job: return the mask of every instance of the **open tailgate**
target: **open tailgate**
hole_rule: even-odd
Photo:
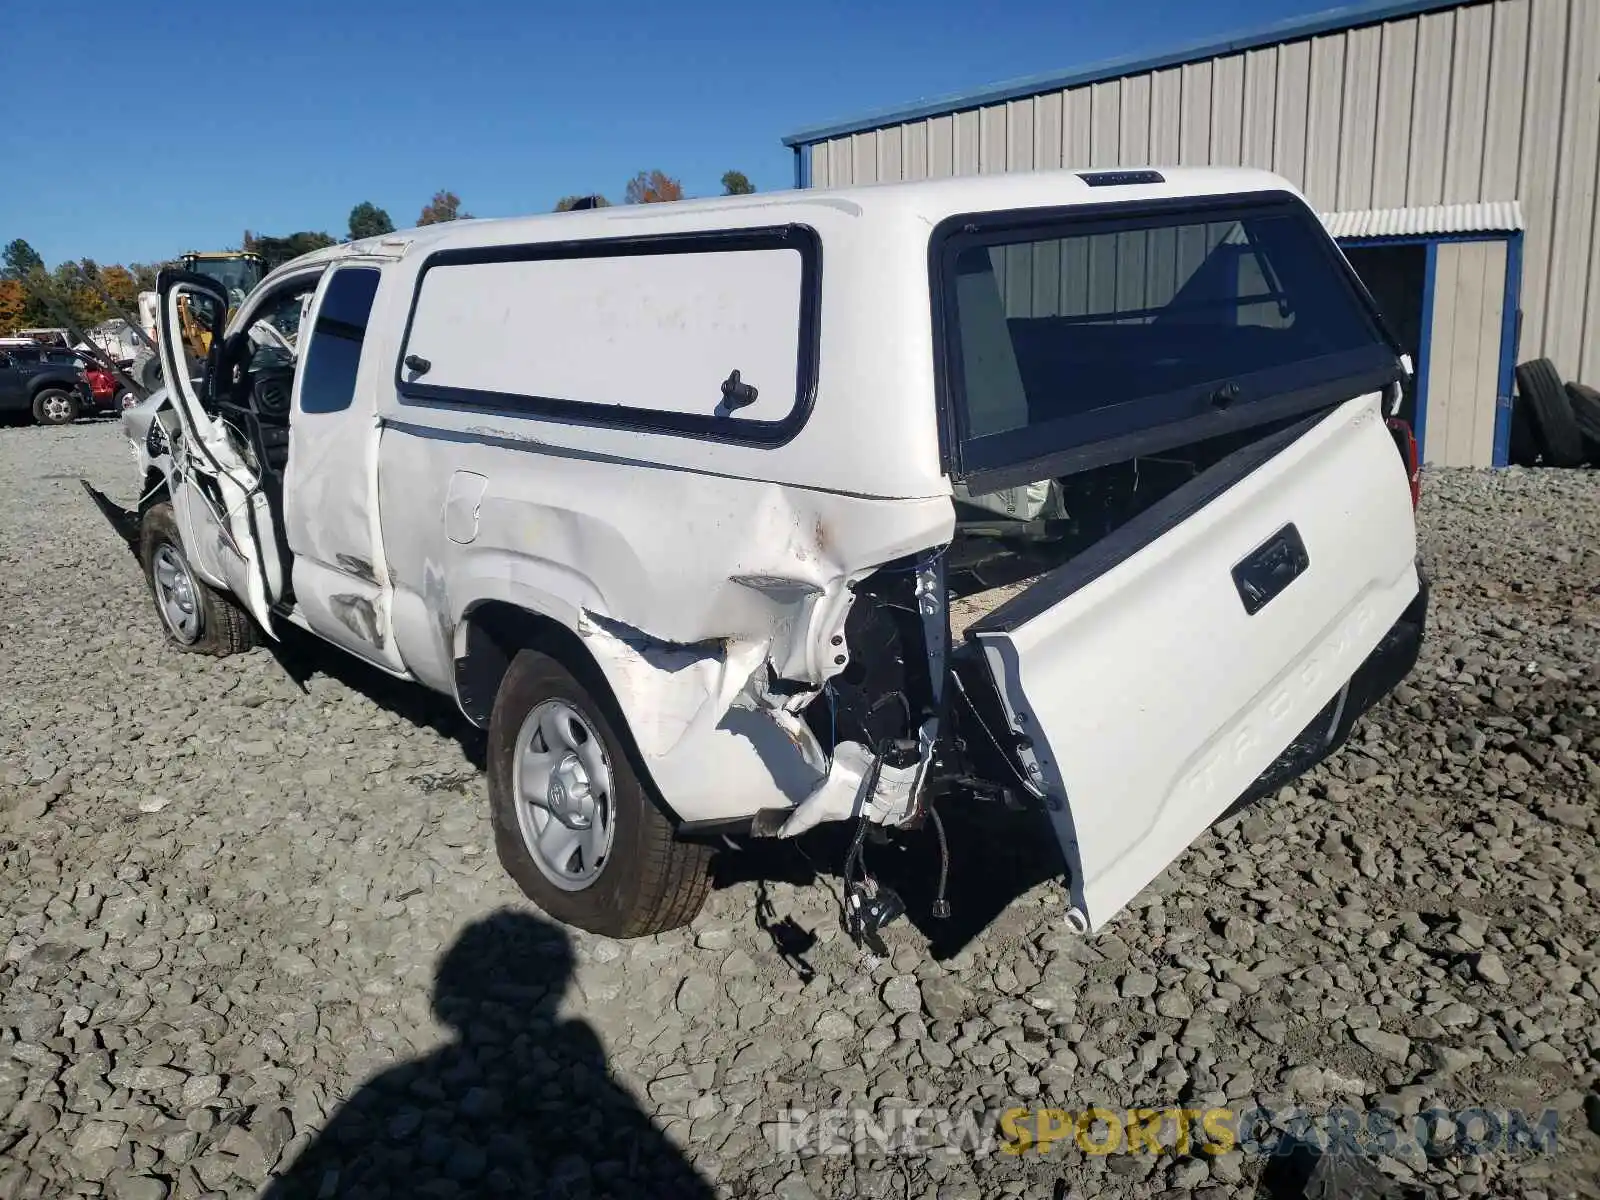
[[[972,627],[1018,741],[1025,771],[1043,793],[1068,863],[1074,900],[1092,929],[1104,924],[1227,808],[1334,697],[1417,594],[1414,520],[1406,472],[1373,393],[1235,453]]]

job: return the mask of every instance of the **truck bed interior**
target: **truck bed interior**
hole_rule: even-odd
[[[955,673],[977,680],[982,673],[963,671],[965,634],[971,626],[1051,572],[1075,561],[1134,519],[1237,452],[1254,445],[1293,436],[1318,418],[1300,415],[1143,457],[982,495],[958,495],[956,535],[949,546],[915,559],[890,563],[860,584],[845,628],[851,661],[807,710],[808,721],[825,748],[850,739],[872,747],[910,739],[926,714],[937,708],[934,673],[939,670],[937,654],[930,655],[916,593],[919,570],[940,567],[949,603],[947,613]],[[977,784],[976,772],[963,782]]]
[[[946,556],[950,598],[950,624],[953,643],[959,646],[968,627],[1047,573],[1066,564],[1234,452],[1306,421],[1304,417],[1295,417],[1066,476],[984,495],[957,498],[957,534]]]

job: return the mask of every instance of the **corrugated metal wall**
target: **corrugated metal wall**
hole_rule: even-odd
[[[1302,188],[1319,211],[1518,199],[1525,215],[1521,358],[1547,354],[1564,374],[1600,382],[1600,250],[1596,203],[1600,166],[1600,0],[1483,0],[1454,8],[831,139],[811,146],[811,183],[824,186],[1038,168],[1168,164],[1252,165],[1275,170]]]
[[[1436,297],[1429,339],[1430,350],[1424,454],[1428,464],[1484,467],[1492,465],[1507,252],[1505,241],[1445,243],[1437,248]]]
[[[1028,243],[990,250],[991,263],[1007,319],[1109,313],[1167,305],[1217,245],[1240,228],[1237,222],[1201,224]],[[1240,294],[1250,295],[1256,289],[1244,288]]]

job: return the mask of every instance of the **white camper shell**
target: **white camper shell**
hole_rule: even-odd
[[[1075,924],[1101,926],[1225,809],[1314,763],[1415,661],[1426,598],[1416,565],[1408,438],[1387,419],[1407,367],[1347,263],[1289,184],[1257,170],[1165,170],[1021,174],[457,222],[317,251],[268,275],[198,360],[181,328],[216,321],[228,303],[205,278],[168,272],[159,285],[165,377],[177,385],[127,418],[146,472],[143,552],[158,610],[175,644],[222,653],[296,625],[389,673],[454,696],[467,718],[489,730],[489,785],[501,858],[529,895],[556,918],[617,936],[651,932],[692,918],[704,893],[707,838],[793,835],[827,821],[917,829],[932,809],[1007,800],[1037,808],[1059,836]]]

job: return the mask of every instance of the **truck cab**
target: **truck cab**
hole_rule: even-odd
[[[489,736],[488,786],[500,859],[529,897],[557,919],[619,937],[686,922],[705,896],[708,845],[723,838],[792,837],[829,821],[895,836],[938,823],[939,805],[1032,807],[1058,839],[1074,925],[1100,928],[1221,813],[1315,763],[1415,662],[1426,601],[1413,528],[1415,462],[1391,419],[1408,366],[1348,264],[1299,195],[1277,176],[1247,170],[1168,169],[1133,172],[1046,172],[448,224],[329,248],[276,269],[237,308],[214,279],[164,271],[157,289],[167,393],[128,415],[147,484],[142,551],[160,619],[177,647],[227,654],[294,624],[390,674],[448,694]],[[847,861],[846,886],[866,913],[874,883]]]

